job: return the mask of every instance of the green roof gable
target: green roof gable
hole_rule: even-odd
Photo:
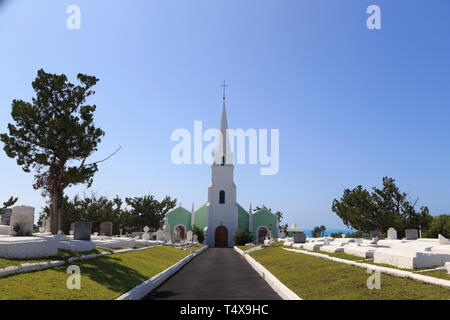
[[[191,229],[191,213],[187,210],[181,206],[177,208],[166,214],[169,225],[171,234],[175,233],[174,232],[174,227],[181,224],[185,226],[186,230],[186,232]]]

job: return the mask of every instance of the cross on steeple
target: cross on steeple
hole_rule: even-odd
[[[225,80],[224,79],[223,84],[219,85],[219,86],[223,87],[223,98],[225,101],[225,98],[226,88],[230,86],[226,84]]]

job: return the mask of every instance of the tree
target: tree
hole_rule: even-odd
[[[248,230],[238,229],[239,230],[235,231],[232,237],[232,241],[234,245],[238,246],[242,246],[252,242],[253,240],[253,238],[251,234]]]
[[[437,238],[439,234],[447,238],[450,238],[450,215],[444,214],[441,215],[433,217],[432,221],[428,229],[423,231],[423,236],[429,238]]]
[[[87,158],[95,152],[104,134],[100,128],[95,128],[93,115],[96,109],[96,105],[85,105],[86,99],[94,93],[91,89],[99,81],[96,77],[80,74],[76,77],[82,85],[75,85],[69,82],[64,74],[59,75],[47,73],[41,69],[37,72],[37,78],[31,83],[36,94],[31,103],[21,100],[13,100],[11,114],[15,124],[8,124],[9,134],[4,133],[0,135],[0,139],[4,144],[4,150],[9,157],[16,158],[17,163],[26,172],[30,172],[32,167],[35,171],[35,177],[34,189],[42,189],[43,196],[48,196],[51,201],[51,232],[56,233],[62,226],[64,191],[67,187],[85,182],[90,188],[93,178],[98,169],[97,164],[105,160],[90,163],[86,163]]]
[[[325,236],[326,227],[323,225],[322,225],[318,228],[320,229],[320,233],[322,237]]]
[[[278,224],[278,228],[280,229],[282,228],[282,224],[281,223],[283,219],[283,213],[279,211],[278,210],[275,214],[277,217]]]
[[[412,228],[417,228],[427,229],[430,223],[432,218],[426,206],[421,207],[419,212],[415,208],[419,199],[412,201],[408,201],[408,194],[401,192],[395,184],[395,180],[384,176],[383,181],[383,188],[379,189],[374,186],[371,194],[360,185],[353,189],[345,189],[343,195],[340,200],[334,200],[332,206],[332,211],[338,215],[346,226],[367,233],[374,230],[386,232],[389,227],[394,227],[402,237],[405,229]]]
[[[145,226],[149,226],[150,230],[154,232],[163,227],[164,219],[165,215],[172,209],[176,206],[177,199],[172,200],[168,195],[160,202],[151,195],[142,197],[126,198],[125,201],[127,205],[131,207],[130,213],[133,227],[137,230],[142,230]]]
[[[323,237],[326,229],[327,228],[323,225],[314,227],[311,233],[312,237],[314,238],[319,237]]]
[[[7,201],[3,203],[3,209],[4,209],[8,208],[12,206],[18,201],[18,197],[14,198],[12,195]]]
[[[60,230],[61,230],[66,234],[68,234],[71,226],[71,222],[79,221],[92,222],[93,226],[93,231],[99,231],[101,222],[113,222],[113,233],[118,235],[120,227],[122,228],[129,223],[127,212],[122,207],[122,201],[117,195],[114,199],[110,200],[103,196],[98,197],[93,193],[89,196],[80,197],[78,195],[71,199],[65,195],[63,201],[65,219],[64,219]],[[50,206],[43,207],[43,209],[38,222],[38,226],[42,226],[43,220],[51,216]]]
[[[204,233],[202,229],[197,226],[193,226],[195,227],[192,229],[193,234],[196,235],[197,235],[197,239],[199,243],[203,243],[204,239]]]

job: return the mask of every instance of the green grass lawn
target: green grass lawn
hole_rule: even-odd
[[[30,259],[8,259],[0,258],[0,269],[11,266],[16,266],[20,265],[24,263],[34,263],[50,261],[61,260],[66,260],[72,257],[79,257],[83,255],[93,254],[97,254],[106,251],[101,249],[96,249],[87,252],[79,253],[73,253],[69,251],[62,250],[58,250],[58,256],[40,258]]]
[[[71,263],[80,266],[81,272],[81,290],[68,290],[66,284],[69,276],[66,272],[68,264],[47,270],[29,273],[19,274],[0,279],[0,300],[52,300],[56,299],[67,300],[109,300],[114,299],[125,293],[137,285],[157,274],[188,255],[188,252],[167,246],[159,246],[149,250],[111,255],[81,262]]]
[[[312,251],[308,250],[282,246],[286,248],[293,249],[310,252],[315,252],[324,254],[329,256],[358,262],[384,267],[391,268],[399,270],[412,272],[423,275],[448,280],[450,280],[450,276],[445,270],[424,272],[417,272],[418,269],[414,269],[398,268],[398,267],[386,264],[376,263],[372,260],[368,260],[358,256],[347,254],[343,252],[330,253],[328,252],[317,250]]]
[[[408,279],[399,278],[383,274],[381,276],[381,290],[369,290],[365,284],[370,275],[362,268],[350,266],[321,258],[293,252],[286,251],[281,248],[266,248],[262,250],[255,251],[249,254],[262,264],[282,282],[303,299],[328,300],[342,300],[346,299],[369,300],[437,299],[450,299],[450,290]]]

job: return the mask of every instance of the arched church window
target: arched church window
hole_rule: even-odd
[[[225,191],[221,190],[223,191],[220,191],[219,196],[219,202],[220,204],[224,204],[225,202]]]

